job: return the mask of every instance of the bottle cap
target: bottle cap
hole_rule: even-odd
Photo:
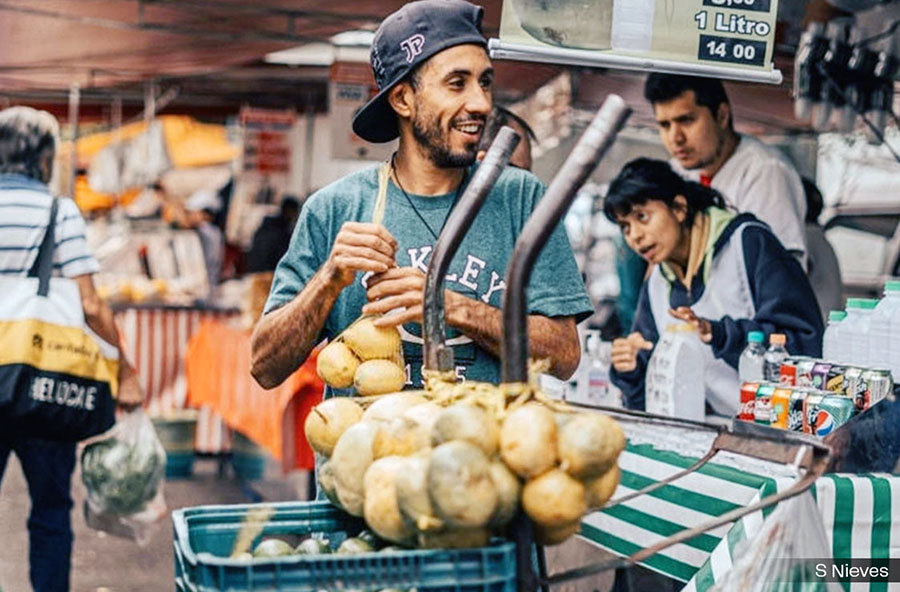
[[[769,336],[769,341],[771,345],[786,345],[786,336],[783,334],[774,333]]]
[[[834,321],[838,322],[844,320],[848,314],[844,311],[838,310],[832,310],[829,312],[828,321]]]
[[[849,298],[847,301],[847,309],[866,310],[872,310],[877,306],[878,301],[874,299],[856,298]]]
[[[748,333],[747,338],[748,343],[760,343],[760,344],[764,342],[765,336],[762,331],[752,331]]]
[[[900,292],[900,281],[895,280],[891,280],[886,282],[884,288],[885,292]]]

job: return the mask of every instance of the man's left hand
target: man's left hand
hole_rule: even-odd
[[[669,310],[670,315],[676,318],[692,325],[696,328],[700,338],[704,343],[710,343],[712,340],[712,328],[711,323],[707,320],[696,316],[696,315],[690,307],[684,306]]]
[[[392,268],[385,272],[373,275],[369,280],[367,286],[367,298],[369,302],[362,309],[363,314],[382,315],[393,310],[403,308],[401,312],[385,316],[375,321],[376,326],[389,327],[411,322],[422,323],[425,279],[425,274],[413,267]]]
[[[116,401],[118,407],[130,410],[142,405],[144,397],[139,384],[136,370],[126,360],[121,360],[120,364],[119,381],[119,386]]]

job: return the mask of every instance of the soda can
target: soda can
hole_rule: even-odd
[[[837,364],[832,364],[829,369],[824,389],[827,391],[837,394],[844,394],[844,378],[847,368],[844,366]]]
[[[804,400],[803,407],[803,417],[802,432],[808,434],[814,434],[817,419],[818,407],[823,398],[822,394],[818,392],[809,392]]]
[[[796,363],[796,359],[792,357],[789,357],[784,359],[780,368],[779,383],[785,386],[794,386],[796,383],[796,376],[797,370]]]
[[[788,431],[803,432],[804,402],[809,393],[808,389],[798,388],[793,390],[790,397],[787,427]]]
[[[760,386],[759,383],[752,382],[750,383],[744,383],[741,388],[741,403],[738,418],[739,420],[753,422],[755,419],[754,410],[756,394]]]
[[[776,387],[774,384],[761,384],[757,391],[754,406],[754,423],[770,426],[772,422],[772,404],[771,399]]]
[[[797,369],[796,386],[805,387],[812,387],[812,372],[817,360],[807,357],[797,360]]]
[[[881,369],[872,369],[864,372],[860,378],[862,385],[857,390],[857,396],[855,400],[857,409],[861,411],[867,409],[886,397],[892,392],[893,386],[892,376],[890,371]]]
[[[845,370],[843,385],[843,395],[849,397],[855,401],[860,397],[864,396],[865,385],[862,379],[864,369],[857,367],[850,366]]]
[[[848,422],[857,412],[856,406],[854,401],[847,397],[838,395],[825,395],[819,403],[817,409],[814,432],[817,436],[823,437],[828,435],[841,426]]]
[[[811,387],[820,390],[826,390],[827,379],[831,364],[827,362],[817,362],[813,367],[811,374],[812,383]]]
[[[780,387],[774,390],[771,399],[771,405],[772,409],[771,414],[771,427],[786,430],[788,427],[788,420],[790,405],[790,400],[792,393],[792,388]]]

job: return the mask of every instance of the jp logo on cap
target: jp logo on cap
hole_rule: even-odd
[[[358,111],[352,123],[353,131],[362,138],[372,142],[386,142],[398,137],[397,116],[387,101],[387,93],[414,68],[439,52],[454,46],[465,44],[476,44],[484,47],[487,43],[481,32],[483,9],[463,0],[419,0],[405,5],[382,22],[374,37],[370,58],[379,93]]]

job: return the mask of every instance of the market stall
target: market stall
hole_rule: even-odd
[[[186,379],[186,404],[192,407],[209,408],[222,418],[228,427],[241,433],[259,445],[280,462],[284,472],[297,469],[309,471],[314,467],[313,455],[300,429],[312,407],[321,401],[322,383],[315,372],[316,356],[312,355],[301,367],[276,388],[268,391],[259,386],[250,374],[250,331],[231,327],[221,321],[211,320],[203,323],[192,337],[185,353]]]

